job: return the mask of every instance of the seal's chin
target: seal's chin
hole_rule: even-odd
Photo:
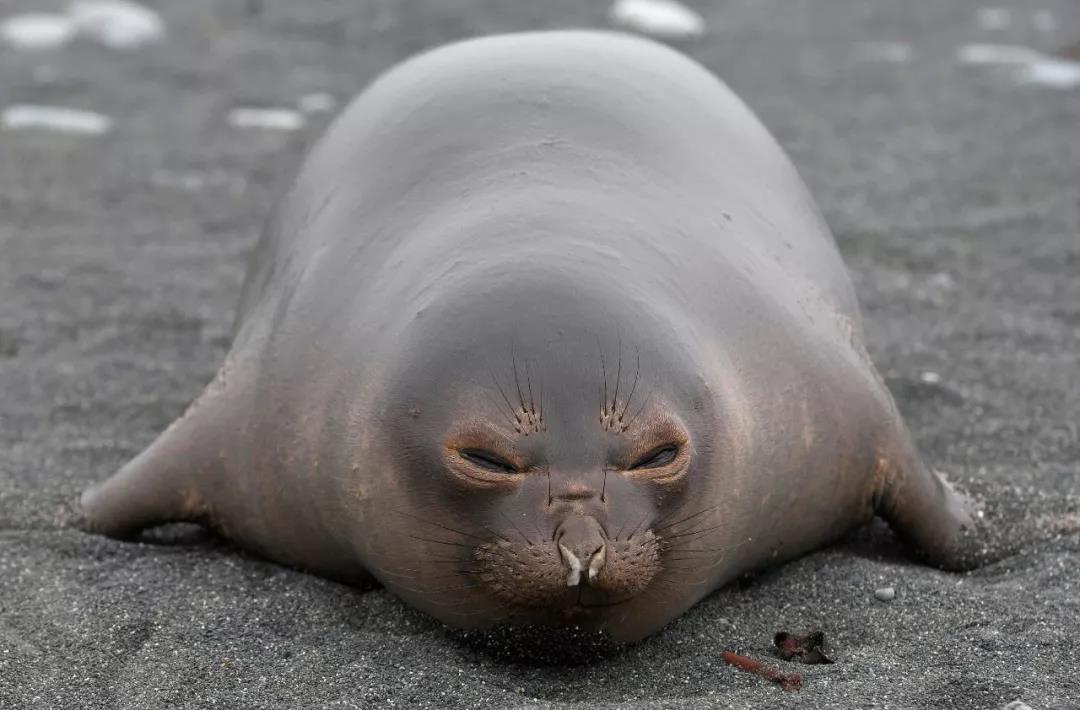
[[[568,588],[562,597],[552,602],[551,607],[556,613],[564,615],[597,616],[607,611],[632,601],[639,595],[635,593],[613,593],[601,590],[585,585],[581,585],[577,587]]]
[[[586,626],[602,626],[602,621],[613,612],[635,600],[636,596],[625,596],[621,598],[612,598],[607,595],[591,595],[583,594],[580,598],[571,604],[558,610],[562,623]]]

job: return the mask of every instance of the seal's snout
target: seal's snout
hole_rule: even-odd
[[[566,583],[568,587],[579,586],[583,573],[588,583],[594,583],[607,560],[607,540],[603,530],[596,518],[574,514],[561,523],[556,532],[555,537],[566,574]]]

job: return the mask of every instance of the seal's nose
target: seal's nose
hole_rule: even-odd
[[[606,537],[598,521],[591,516],[573,515],[562,522],[556,532],[556,540],[567,574],[567,586],[574,587],[580,585],[582,572],[587,570],[587,582],[594,581],[606,562]]]

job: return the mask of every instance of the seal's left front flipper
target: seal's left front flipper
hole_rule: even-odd
[[[974,568],[981,564],[982,550],[979,516],[973,501],[955,489],[940,475],[922,462],[905,427],[901,424],[893,438],[883,449],[878,459],[878,480],[874,502],[875,512],[886,520],[895,532],[929,563],[945,569],[962,570]]]
[[[131,538],[145,528],[169,522],[201,522],[206,511],[205,483],[220,465],[220,435],[230,429],[224,425],[227,400],[222,373],[218,376],[180,418],[171,424],[155,441],[108,479],[93,486],[82,494],[78,506],[81,526],[88,531],[120,538]]]

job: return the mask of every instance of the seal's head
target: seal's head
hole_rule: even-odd
[[[389,379],[394,384],[380,406],[384,418],[385,486],[379,500],[397,500],[369,513],[395,519],[378,529],[398,532],[364,542],[370,568],[392,591],[453,626],[471,628],[503,623],[574,625],[604,628],[619,640],[635,639],[658,629],[713,588],[715,562],[732,541],[723,506],[710,505],[708,472],[725,452],[724,429],[695,351],[675,336],[682,324],[663,317],[654,298],[649,310],[572,284],[520,275],[514,280],[437,299],[402,326],[402,347]]]

